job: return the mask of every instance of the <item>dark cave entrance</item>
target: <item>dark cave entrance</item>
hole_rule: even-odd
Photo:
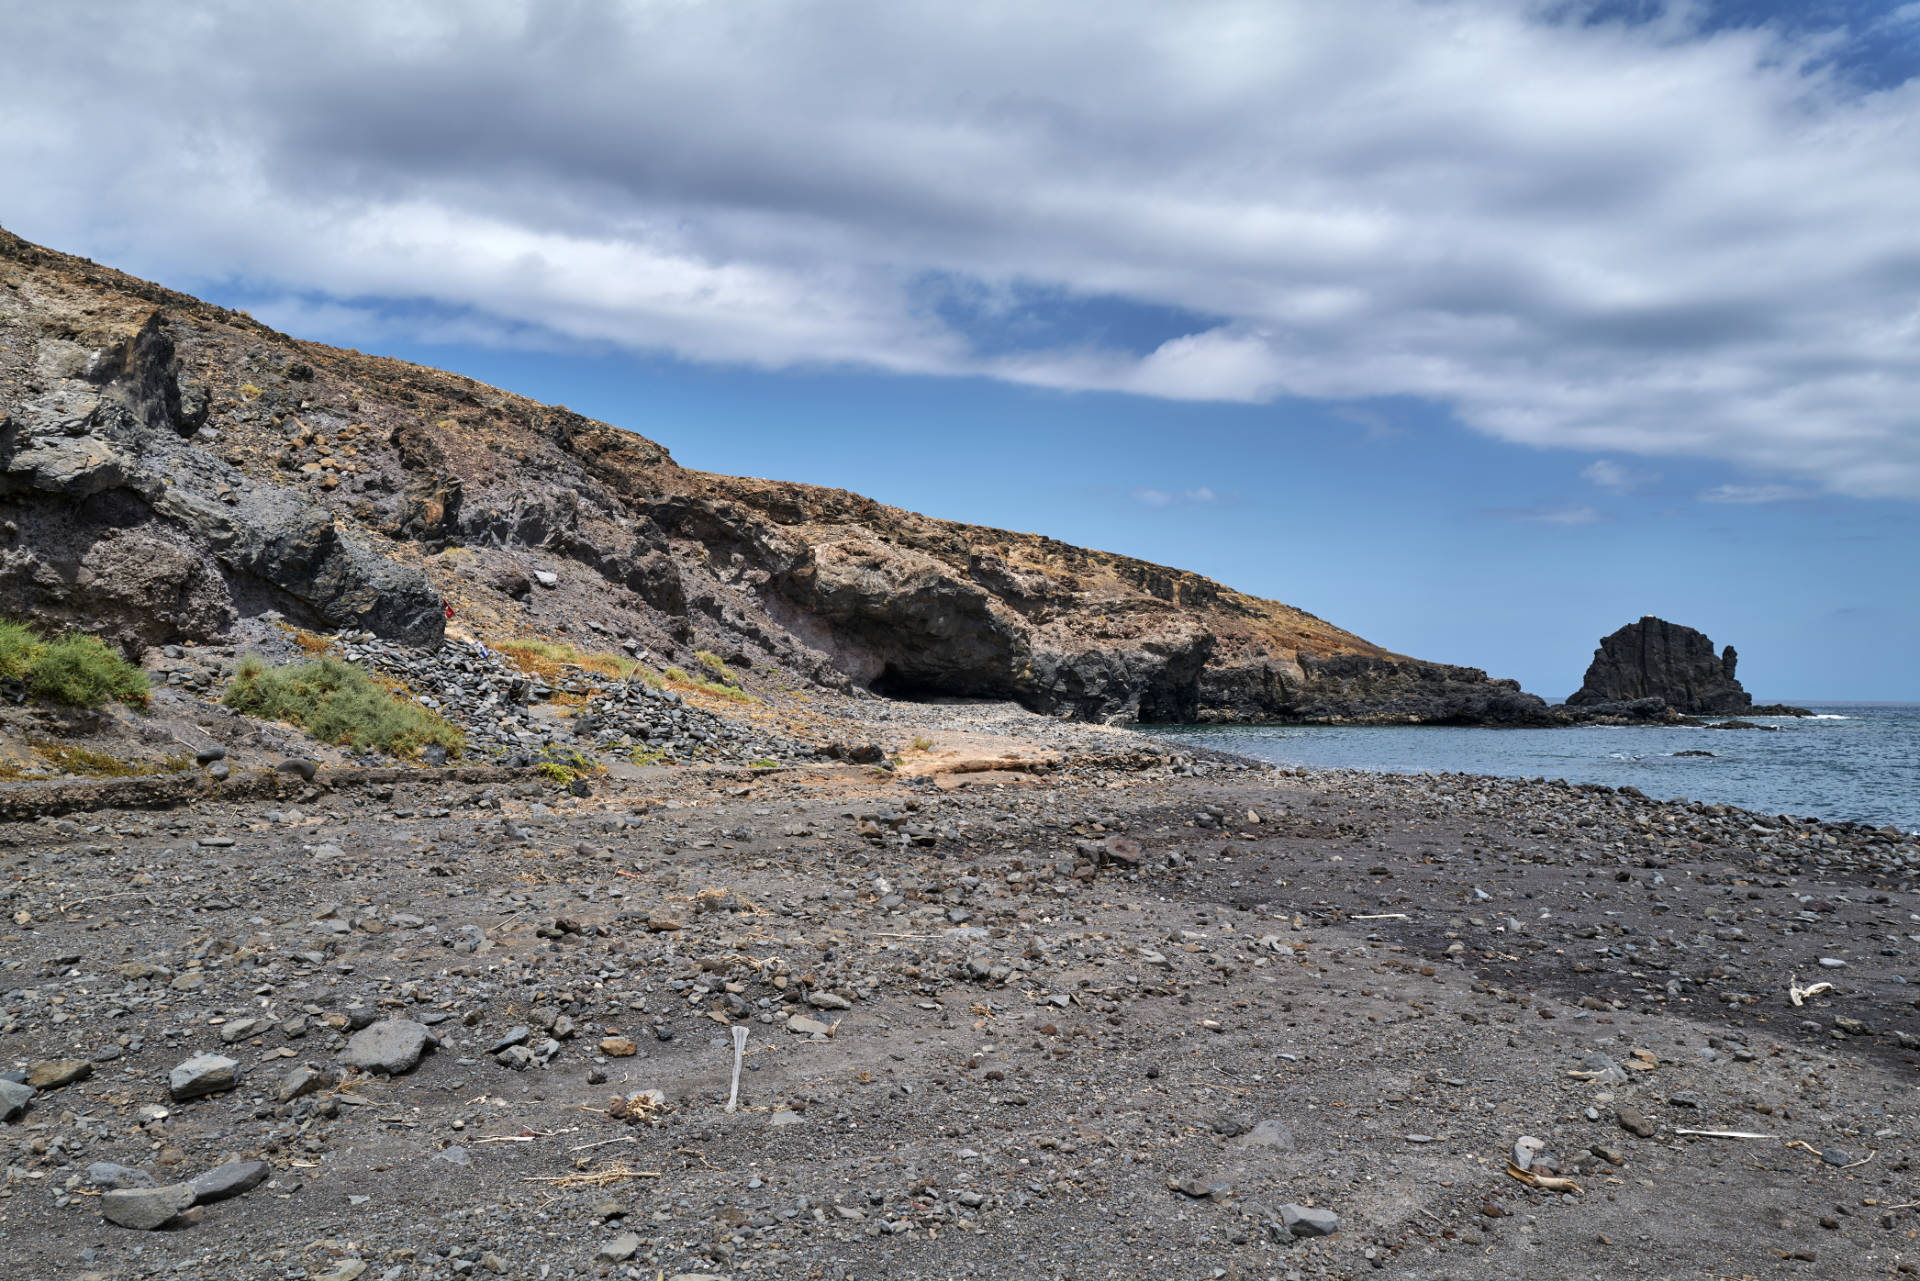
[[[867,686],[872,692],[882,697],[904,702],[933,703],[957,699],[989,699],[1025,702],[1014,689],[1004,683],[902,671],[889,663]]]

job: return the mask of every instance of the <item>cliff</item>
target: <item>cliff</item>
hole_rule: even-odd
[[[83,627],[126,647],[221,637],[240,619],[272,610],[308,627],[359,628],[417,645],[437,642],[448,602],[468,627],[490,639],[535,635],[624,646],[672,662],[701,649],[794,679],[901,696],[966,695],[1011,698],[1037,710],[1087,719],[1550,724],[1566,717],[1508,680],[1394,654],[1299,609],[1239,593],[1199,575],[1031,535],[932,519],[839,490],[694,472],[639,435],[438,370],[292,339],[237,313],[0,233],[0,611]]]

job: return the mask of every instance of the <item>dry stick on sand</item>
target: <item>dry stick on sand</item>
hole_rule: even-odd
[[[552,1184],[564,1189],[605,1186],[624,1181],[663,1177],[663,1171],[643,1171],[624,1166],[616,1166],[596,1171],[562,1176],[525,1176],[522,1181]]]
[[[1776,1138],[1777,1136],[1762,1133],[1719,1130],[1683,1129],[1674,1130],[1675,1135],[1723,1138],[1730,1139],[1763,1140]]]
[[[748,1027],[736,1025],[732,1030],[734,1053],[730,1094],[724,1110],[729,1114],[736,1112],[738,1105],[738,1094],[744,1054],[749,1032]]]
[[[1819,1149],[1803,1141],[1797,1140],[1792,1140],[1785,1145],[1789,1148],[1799,1148],[1825,1160],[1825,1155]],[[1870,1163],[1877,1154],[1877,1149],[1869,1151],[1868,1155],[1862,1159],[1839,1166],[1838,1169],[1852,1169]]]
[[[1806,998],[1818,995],[1832,990],[1834,985],[1829,982],[1818,982],[1806,987],[1799,986],[1797,976],[1790,979],[1788,995],[1793,1006],[1800,1007]]]
[[[569,1153],[590,1150],[613,1144],[636,1142],[631,1135],[614,1138],[576,1146],[568,1149]]]
[[[1581,1186],[1572,1179],[1537,1174],[1529,1170],[1523,1170],[1509,1161],[1506,1167],[1507,1174],[1518,1181],[1544,1191],[1583,1193]]]

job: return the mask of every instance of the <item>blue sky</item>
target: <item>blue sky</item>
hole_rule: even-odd
[[[1918,700],[1920,500],[1920,172],[1920,4],[1599,3],[1130,4],[751,3],[343,5],[271,24],[224,0],[132,14],[108,4],[0,3],[0,15],[36,52],[0,91],[0,222],[21,234],[241,307],[293,333],[447,367],[644,432],[692,467],[834,484],[938,516],[1025,529],[1185,567],[1301,606],[1399,651],[1487,668],[1552,698],[1572,691],[1599,635],[1652,611],[1739,646],[1745,683],[1760,697]]]

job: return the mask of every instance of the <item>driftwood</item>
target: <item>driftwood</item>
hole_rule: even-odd
[[[739,1086],[745,1048],[750,1030],[744,1026],[735,1025],[732,1030],[734,1052],[730,1094],[724,1110],[730,1114],[737,1111]]]

